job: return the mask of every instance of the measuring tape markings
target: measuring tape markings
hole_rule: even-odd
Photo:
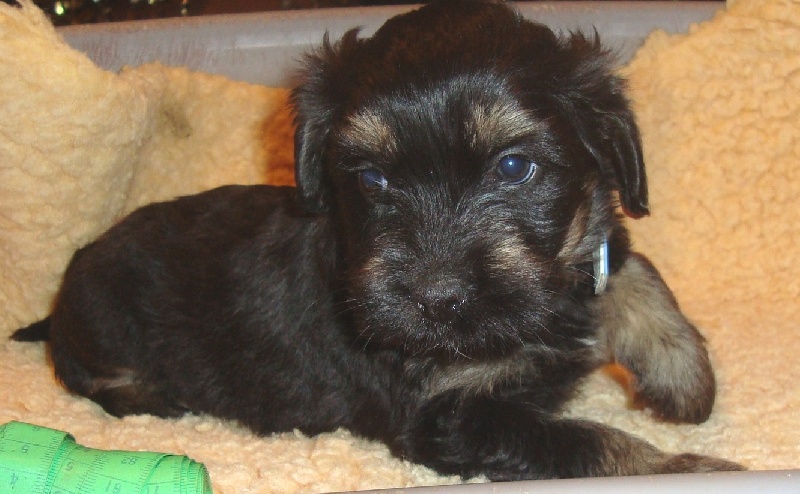
[[[0,492],[18,494],[212,494],[208,473],[203,465],[184,456],[150,452],[112,451],[93,449],[76,444],[73,436],[64,432],[17,422],[0,425]]]
[[[0,427],[0,478],[0,484],[8,487],[10,492],[14,493],[35,494],[49,492],[52,485],[50,477],[50,467],[59,454],[64,439],[68,434],[50,429],[33,426],[24,429],[20,427],[8,427],[14,423]]]

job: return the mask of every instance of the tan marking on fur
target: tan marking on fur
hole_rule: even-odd
[[[351,146],[363,147],[390,154],[395,152],[397,148],[396,140],[393,132],[391,128],[380,114],[369,110],[363,110],[354,114],[349,117],[341,132],[341,137]]]
[[[558,254],[558,259],[568,265],[574,265],[591,260],[593,253],[599,245],[601,233],[605,233],[601,224],[607,216],[606,208],[610,207],[602,195],[596,194],[597,185],[594,180],[587,179],[582,186],[589,200],[581,203],[576,210],[566,233],[564,242]]]
[[[491,252],[492,261],[495,268],[503,270],[516,270],[522,265],[527,265],[530,261],[530,254],[528,249],[520,237],[512,236],[508,236],[495,245]]]
[[[462,363],[456,363],[439,368],[433,377],[430,386],[430,395],[433,396],[449,390],[459,389],[465,394],[470,395],[491,393],[495,385],[515,380],[520,381],[524,378],[531,378],[534,370],[529,360],[521,352],[507,358],[486,362],[476,362],[466,361]]]
[[[674,297],[658,273],[644,257],[632,254],[617,273],[610,279],[608,292],[594,299],[592,308],[599,323],[600,350],[604,359],[617,362],[631,370],[636,378],[636,393],[657,413],[670,420],[693,422],[703,422],[711,412],[715,393],[715,381],[703,337],[681,312]]]
[[[136,383],[136,374],[133,370],[125,369],[119,370],[119,375],[114,377],[96,377],[91,380],[91,387],[89,391],[91,393],[96,393],[105,389],[113,389],[131,386]]]
[[[742,470],[741,466],[723,459],[691,454],[674,455],[662,451],[640,439],[620,430],[596,423],[572,421],[575,427],[584,429],[587,437],[593,436],[600,440],[601,448],[597,457],[594,470],[587,472],[588,476],[618,476],[681,473],[703,473],[719,471],[731,471]]]
[[[589,212],[588,208],[582,205],[576,212],[571,222],[565,237],[564,243],[557,256],[559,259],[569,264],[575,264],[582,261],[581,257],[585,248],[581,248],[587,232],[589,223]]]
[[[372,256],[365,262],[361,270],[371,276],[382,276],[385,272],[385,266],[383,260],[380,256]]]
[[[513,101],[494,101],[487,104],[478,104],[471,108],[470,118],[465,123],[465,129],[473,148],[490,148],[500,139],[512,141],[533,133],[543,132],[546,128],[545,124],[538,120],[529,112]]]

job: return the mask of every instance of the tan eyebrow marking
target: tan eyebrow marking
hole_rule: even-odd
[[[508,101],[496,100],[488,102],[481,102],[471,107],[465,126],[465,131],[470,143],[474,148],[483,147],[492,147],[492,143],[500,141],[513,141],[529,135],[544,132],[547,128],[546,124],[534,117],[531,112],[523,108],[516,101]]]
[[[391,127],[380,114],[371,110],[365,109],[357,112],[348,117],[340,132],[341,138],[344,144],[351,147],[364,148],[390,154],[395,152],[397,148],[396,138]]]

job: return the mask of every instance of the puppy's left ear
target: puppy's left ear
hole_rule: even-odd
[[[344,98],[341,89],[348,82],[341,77],[347,77],[343,53],[359,44],[357,37],[358,30],[352,30],[344,35],[341,41],[335,44],[331,43],[327,34],[322,45],[318,50],[307,55],[304,68],[300,75],[300,81],[292,91],[291,100],[295,115],[295,176],[299,205],[308,213],[320,213],[328,210],[330,198],[330,185],[324,169],[330,142],[329,138]]]
[[[561,86],[562,108],[566,109],[581,141],[597,162],[602,172],[618,190],[622,207],[630,216],[639,217],[649,214],[648,193],[640,136],[633,112],[625,95],[626,85],[624,80],[613,74],[611,54],[601,46],[597,36],[590,38],[578,33],[568,38],[566,48],[570,51],[576,64]]]

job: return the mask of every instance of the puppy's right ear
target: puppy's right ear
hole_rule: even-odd
[[[358,30],[350,30],[338,43],[332,44],[326,32],[321,48],[306,55],[304,70],[300,73],[299,82],[292,91],[291,100],[295,116],[295,177],[299,205],[308,213],[320,213],[328,210],[330,197],[330,186],[325,167],[329,145],[329,139],[337,118],[341,113],[341,108],[345,100],[342,83],[346,81],[347,73],[343,54],[359,43],[357,38]]]

